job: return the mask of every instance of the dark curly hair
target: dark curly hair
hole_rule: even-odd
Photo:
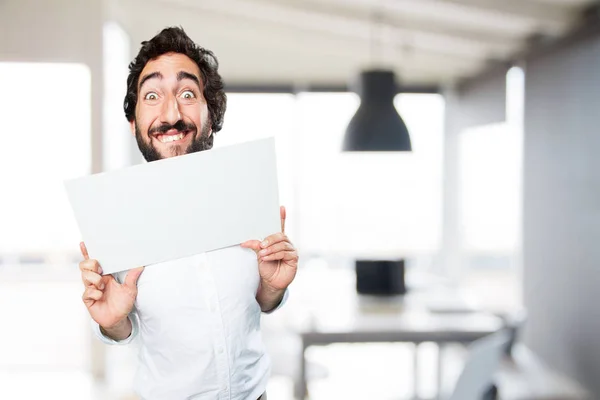
[[[149,41],[144,41],[138,54],[129,66],[129,74],[127,80],[127,90],[124,102],[124,110],[127,120],[131,122],[135,119],[135,112],[138,96],[138,84],[141,72],[148,62],[164,54],[172,52],[186,55],[198,65],[203,83],[203,94],[206,101],[209,114],[212,132],[215,133],[221,130],[226,106],[226,98],[223,81],[218,72],[218,61],[212,52],[197,45],[190,39],[181,27],[167,27]]]

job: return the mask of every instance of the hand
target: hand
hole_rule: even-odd
[[[87,308],[92,318],[104,329],[111,329],[124,322],[133,308],[137,293],[137,281],[144,269],[144,267],[133,269],[128,272],[124,284],[119,284],[112,275],[101,276],[102,270],[97,260],[90,259],[85,245],[82,241],[80,248],[84,259],[79,265],[85,289],[83,296],[83,301]]]
[[[241,244],[242,247],[253,249],[257,254],[259,265],[259,272],[261,280],[261,287],[275,291],[281,291],[288,287],[293,280],[297,271],[298,261],[298,252],[285,234],[285,229],[286,209],[282,206],[280,210],[282,232],[271,235],[261,242],[257,240],[250,240]]]

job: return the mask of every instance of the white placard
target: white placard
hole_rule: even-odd
[[[238,244],[249,239],[261,239],[281,230],[274,138],[269,138],[142,164],[116,171],[98,174],[65,182],[68,196],[83,239],[87,246],[90,257],[99,261],[105,273],[111,273],[185,257]]]

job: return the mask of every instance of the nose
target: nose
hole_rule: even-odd
[[[181,119],[181,115],[180,114],[177,100],[175,96],[169,96],[165,101],[162,108],[161,113],[161,123],[165,123],[168,124],[173,125]]]

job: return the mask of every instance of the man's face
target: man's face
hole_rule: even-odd
[[[209,147],[207,140],[211,134],[209,116],[206,100],[203,95],[202,79],[197,64],[185,55],[177,53],[167,53],[147,63],[140,75],[138,86],[138,99],[135,112],[135,118],[131,125],[131,129],[136,138],[140,150],[147,162],[203,150]]]

